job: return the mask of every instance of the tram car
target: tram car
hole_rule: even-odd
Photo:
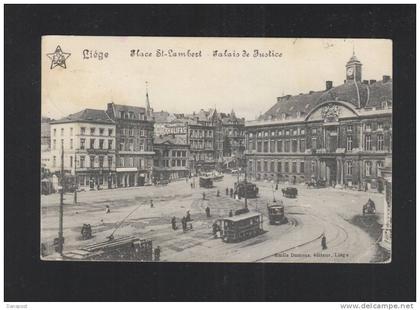
[[[220,233],[220,236],[224,242],[230,243],[235,242],[239,242],[257,236],[263,232],[263,221],[262,214],[257,212],[249,212],[244,214],[224,218],[218,220],[218,225]]]
[[[201,176],[199,179],[199,186],[201,187],[208,188],[212,188],[213,186],[213,181],[212,177],[205,176]]]
[[[284,197],[289,198],[296,198],[298,193],[298,190],[296,188],[292,187],[288,187],[284,189],[282,189],[282,193]]]
[[[288,222],[287,217],[285,217],[284,208],[284,206],[282,202],[278,203],[267,204],[267,208],[270,226],[271,225],[279,225],[284,224]]]
[[[81,261],[97,260],[108,261],[110,260],[115,261],[139,261],[137,262],[153,261],[153,244],[151,239],[142,239],[130,237],[126,237],[93,244],[80,249],[74,250],[65,254],[66,259]]]
[[[235,183],[235,190],[238,193],[239,197],[248,198],[257,198],[258,193],[259,189],[258,188],[254,183],[243,181],[242,181],[238,183]]]

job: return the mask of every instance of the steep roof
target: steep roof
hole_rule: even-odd
[[[153,112],[153,116],[156,123],[163,123],[170,122],[174,120],[176,120],[176,116],[173,114],[166,111],[161,111],[159,112]]]
[[[378,107],[385,101],[392,104],[392,79],[385,81],[379,81],[368,84],[359,82],[348,82],[328,90],[312,92],[305,94],[301,94],[294,96],[287,96],[279,97],[277,101],[269,110],[259,117],[259,120],[269,120],[282,118],[283,112],[287,118],[297,118],[298,112],[300,112],[300,116],[304,116],[316,106],[324,102],[331,101],[343,101],[352,104],[356,109]]]
[[[146,113],[146,109],[144,107],[134,106],[128,105],[114,104],[115,110],[118,112],[132,112],[136,114],[144,114]]]
[[[73,114],[71,114],[61,119],[53,121],[51,121],[51,124],[67,123],[76,122],[86,122],[97,123],[110,124],[114,124],[114,123],[109,117],[106,113],[106,112],[102,110],[92,109],[85,109],[81,111]]]

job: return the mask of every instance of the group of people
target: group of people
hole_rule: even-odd
[[[193,221],[190,214],[190,211],[187,211],[186,216],[182,217],[181,222],[183,232],[185,232],[188,230],[193,230],[192,223],[189,222],[191,222]],[[173,216],[171,220],[172,229],[175,230],[177,230],[178,229],[175,216]]]
[[[235,191],[233,188],[226,188],[225,193],[226,191],[226,196],[229,196],[229,194],[231,198],[239,199],[241,198],[238,193],[236,189]]]

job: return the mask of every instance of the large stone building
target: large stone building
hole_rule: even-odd
[[[116,181],[115,172],[115,123],[103,110],[86,109],[77,113],[69,115],[61,119],[50,122],[51,150],[50,168],[52,173],[59,174],[61,169],[61,163],[62,147],[64,151],[64,159],[63,164],[65,173],[70,173],[76,176],[76,181],[81,188],[96,188],[98,185],[103,188],[110,188],[114,187]]]
[[[190,156],[190,145],[187,144],[186,137],[178,135],[165,135],[167,136],[156,137],[154,143],[154,149],[155,153],[154,162],[154,178],[156,181],[165,180],[174,180],[182,178],[189,177],[190,173],[190,162],[189,164]]]
[[[257,179],[263,179],[294,182],[300,182],[323,178],[329,185],[343,184],[350,186],[376,187],[379,170],[383,166],[386,156],[392,155],[392,79],[388,76],[383,76],[382,80],[362,80],[362,64],[354,54],[345,66],[346,78],[344,84],[334,87],[331,81],[327,81],[325,90],[290,96],[279,97],[276,104],[257,120],[246,123],[246,153],[248,174]]]
[[[148,101],[148,97],[146,94],[146,107],[131,106],[112,103],[108,103],[106,113],[115,122],[116,130],[116,152],[117,156],[116,161],[117,185],[119,187],[141,186],[146,183],[150,183],[153,171],[153,149],[154,123],[151,109]]]

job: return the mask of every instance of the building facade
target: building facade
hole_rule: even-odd
[[[61,119],[50,122],[51,138],[51,150],[50,169],[52,173],[59,174],[61,169],[62,148],[64,151],[64,172],[75,176],[77,184],[81,188],[97,188],[98,185],[103,188],[114,188],[116,183],[115,166],[116,159],[115,152],[115,124],[103,110],[86,109]]]
[[[175,135],[167,135],[160,137],[155,137],[154,150],[155,151],[153,176],[155,181],[166,180],[176,180],[182,178],[190,177],[190,145],[186,141],[186,137],[183,137]]]
[[[41,117],[41,168],[44,169],[49,169],[50,167],[50,162],[51,156],[50,152],[51,148],[51,132],[50,125],[51,119],[46,117]]]
[[[220,113],[221,124],[222,128],[222,138],[221,136],[222,144],[222,149],[223,163],[224,167],[234,168],[238,168],[239,161],[242,157],[244,153],[245,147],[245,118],[237,118],[235,112],[232,110],[231,114]]]
[[[150,107],[147,100],[146,108],[112,103],[108,103],[106,112],[110,119],[114,121],[116,128],[116,163],[117,185],[119,187],[141,186],[152,181],[153,169],[153,151],[154,123]]]
[[[362,63],[353,55],[346,65],[346,79],[344,84],[334,87],[331,81],[327,81],[325,90],[294,96],[289,95],[277,98],[277,103],[257,120],[246,123],[246,156],[248,173],[256,179],[296,182],[305,182],[322,179],[330,185],[339,185],[363,187],[367,189],[377,187],[379,172],[384,163],[386,157],[392,155],[392,81],[389,76],[383,76],[382,81],[370,80],[362,80]]]

